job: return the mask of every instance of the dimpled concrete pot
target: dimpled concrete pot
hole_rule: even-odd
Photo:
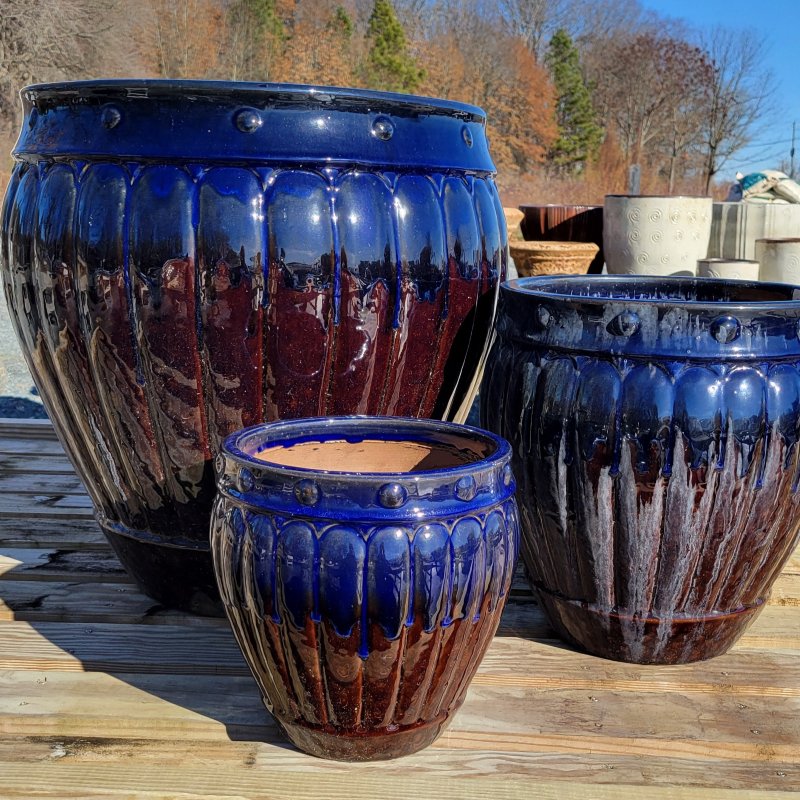
[[[763,607],[777,575],[797,544],[800,515],[798,426],[800,422],[800,302],[789,285],[689,279],[588,278],[522,279],[503,284],[496,339],[480,392],[483,424],[512,441],[522,524],[522,552],[529,576],[553,625],[563,638],[598,656],[642,663],[684,663],[725,653]]]
[[[280,85],[126,80],[37,86],[23,90],[24,119],[2,217],[2,270],[5,292],[20,342],[49,415],[93,500],[100,523],[124,564],[143,590],[167,605],[211,611],[217,598],[207,538],[215,482],[213,459],[224,436],[263,420],[330,414],[359,413],[466,418],[469,387],[484,354],[500,278],[506,267],[506,234],[480,109],[462,104],[373,92]]]
[[[608,274],[636,274],[646,276],[666,276],[676,274],[695,274],[698,260],[707,256],[711,226],[712,201],[710,197],[607,195],[605,199],[603,223],[603,243]]]
[[[301,420],[254,427],[227,438],[221,457],[219,493],[212,520],[211,538],[215,569],[228,617],[267,706],[289,738],[303,750],[322,757],[347,760],[385,759],[413,752],[431,744],[461,705],[470,681],[497,628],[513,574],[518,546],[518,519],[508,443],[481,430],[427,420],[352,417]]]

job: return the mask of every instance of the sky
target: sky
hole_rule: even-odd
[[[788,161],[792,135],[792,121],[797,122],[796,169],[800,172],[800,0],[641,0],[642,5],[665,15],[685,20],[691,27],[706,28],[717,25],[733,28],[752,29],[766,38],[766,46],[762,53],[763,65],[772,72],[774,80],[773,113],[750,147],[734,156],[723,168],[720,178],[733,180],[736,171],[751,172],[765,168],[777,169],[782,160]]]

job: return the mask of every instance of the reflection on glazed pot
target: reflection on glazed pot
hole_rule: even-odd
[[[531,580],[554,626],[565,639],[603,657],[646,663],[682,663],[725,653],[763,606],[774,580],[797,544],[800,521],[800,367],[800,304],[790,286],[693,279],[591,278],[521,279],[502,286],[497,336],[481,389],[482,423],[512,441],[522,520],[522,553]]]
[[[318,756],[348,760],[393,758],[423,748],[437,737],[461,705],[469,683],[497,628],[513,575],[518,547],[518,521],[508,443],[483,431],[429,420],[349,417],[294,421],[250,428],[227,439],[211,530],[212,551],[221,593],[233,630],[269,708],[289,738],[300,748]]]
[[[320,414],[359,413],[466,418],[473,375],[481,364],[507,257],[505,226],[486,143],[483,112],[471,106],[381,93],[261,84],[148,81],[102,81],[35,87],[22,91],[25,116],[2,217],[2,275],[12,318],[45,406],[94,503],[100,521],[124,564],[147,593],[169,605],[207,611],[216,598],[206,535],[214,489],[213,457],[226,434],[259,421]],[[376,118],[392,127],[390,141],[373,133]]]

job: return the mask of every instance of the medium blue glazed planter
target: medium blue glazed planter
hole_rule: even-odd
[[[478,429],[428,420],[376,417],[344,417],[283,422],[249,428],[226,439],[221,457],[219,491],[212,518],[211,545],[218,583],[231,625],[269,709],[289,738],[300,748],[318,756],[348,760],[382,759],[410,753],[427,746],[438,736],[462,702],[469,683],[496,630],[514,571],[518,547],[518,520],[508,442]]]
[[[763,607],[775,578],[797,544],[800,521],[800,447],[800,287],[710,280],[579,277],[514,280],[502,286],[496,340],[481,388],[482,423],[511,440],[520,492],[523,558],[530,578],[554,626],[564,638],[599,656],[644,663],[682,663],[724,653]]]
[[[21,93],[25,114],[3,212],[0,255],[5,292],[17,333],[45,406],[95,505],[98,519],[118,554],[144,591],[168,605],[207,611],[216,596],[206,535],[215,482],[212,464],[224,436],[264,420],[353,413],[461,419],[469,405],[473,376],[483,358],[506,259],[506,236],[480,109],[458,103],[368,91],[269,84],[126,80],[31,86]]]

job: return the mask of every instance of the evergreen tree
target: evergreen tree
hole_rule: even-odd
[[[338,5],[335,10],[333,16],[326,27],[330,32],[338,34],[346,40],[351,39],[354,29],[353,22],[346,10],[343,6]]]
[[[390,0],[376,0],[369,20],[367,37],[369,46],[364,77],[367,84],[372,87],[391,91],[412,92],[416,90],[424,77],[424,70],[420,69],[408,52],[406,35]]]
[[[581,73],[578,51],[566,30],[558,29],[550,41],[545,61],[550,71],[556,92],[556,118],[559,134],[550,151],[550,160],[557,166],[570,171],[580,171],[587,161],[595,159],[603,139],[603,129],[597,124],[589,89]]]

